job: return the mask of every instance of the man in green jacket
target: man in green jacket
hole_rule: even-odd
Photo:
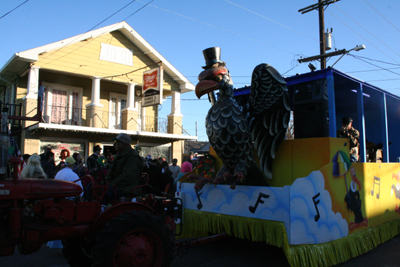
[[[115,140],[114,146],[117,152],[111,165],[111,168],[106,177],[106,182],[109,187],[102,204],[108,204],[112,200],[121,196],[126,196],[124,195],[132,196],[132,192],[133,188],[142,183],[141,179],[143,163],[140,157],[136,151],[131,146],[131,138],[128,134],[121,133],[116,137],[111,139]],[[133,192],[134,196],[140,195],[140,187]]]
[[[349,138],[350,156],[350,161],[353,162],[357,162],[359,158],[359,140],[360,136],[359,131],[352,127],[353,119],[349,117],[346,117],[342,118],[342,127],[341,129],[337,131],[337,136],[343,138]]]

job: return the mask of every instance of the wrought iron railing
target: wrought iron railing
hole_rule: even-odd
[[[141,119],[145,121],[143,122],[141,126],[142,131],[150,132],[167,133],[168,131],[168,119],[164,118],[161,118],[153,117],[146,116]]]
[[[86,109],[76,108],[69,108],[68,106],[58,105],[49,105],[44,107],[44,113],[41,120],[45,123],[68,125],[85,126],[86,113]]]
[[[90,122],[97,119],[97,127],[108,129],[123,129],[123,118],[122,112],[114,112],[102,111],[98,113],[94,113],[90,112],[90,109],[72,108],[67,106],[55,105],[49,105],[44,107],[43,122],[51,124],[72,125],[88,127],[92,126]],[[168,133],[168,118],[162,118],[146,116],[134,116],[136,117],[125,118],[125,120],[132,121],[137,125],[136,130],[149,132]]]

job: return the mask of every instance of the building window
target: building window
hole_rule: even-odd
[[[55,84],[44,83],[44,96],[43,101],[44,105],[43,110],[43,119],[45,123],[49,123],[69,125],[81,125],[82,121],[82,88],[73,87]]]
[[[132,66],[133,66],[133,51],[129,49],[115,46],[103,43],[101,43],[101,44],[100,60],[108,61],[116,63],[121,64]]]

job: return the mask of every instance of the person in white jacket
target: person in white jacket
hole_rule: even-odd
[[[78,181],[79,177],[73,170],[75,161],[76,160],[72,157],[67,157],[65,160],[65,162],[66,166],[57,173],[54,179],[67,181],[72,182]],[[81,186],[81,185],[80,181],[76,183]],[[74,197],[70,198],[66,198],[69,199],[74,199]]]

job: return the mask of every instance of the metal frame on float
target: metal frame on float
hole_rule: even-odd
[[[400,131],[400,97],[352,76],[333,68],[327,68],[327,69],[301,74],[285,78],[291,98],[291,105],[293,111],[295,90],[296,85],[326,78],[328,106],[328,113],[327,120],[329,124],[329,135],[319,137],[336,137],[336,132],[341,126],[341,118],[348,115],[354,119],[353,125],[360,133],[360,162],[366,162],[366,142],[383,143],[383,162],[397,162],[400,155],[395,151],[400,151],[400,142],[396,143],[397,138],[396,133]],[[235,96],[244,95],[250,93],[250,87],[235,89]]]

